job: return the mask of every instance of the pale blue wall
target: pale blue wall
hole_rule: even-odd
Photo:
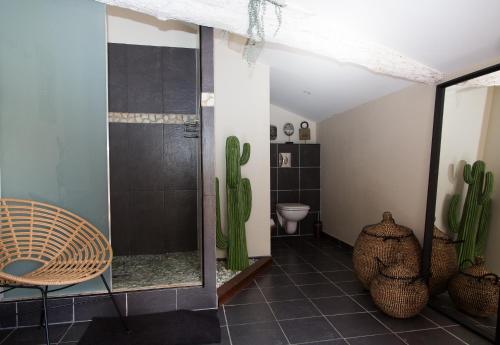
[[[92,0],[0,0],[0,149],[1,193],[3,197],[27,198],[50,203],[63,207],[89,220],[105,234],[109,234],[108,205],[106,71],[106,47],[105,6]],[[79,286],[75,291],[86,291],[103,288],[97,282]]]

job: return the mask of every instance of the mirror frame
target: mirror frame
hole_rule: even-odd
[[[430,273],[430,269],[432,250],[433,231],[435,220],[436,203],[439,167],[440,159],[442,132],[445,91],[447,87],[451,86],[500,70],[500,63],[495,65],[476,71],[440,84],[436,85],[436,91],[431,151],[429,175],[424,238],[422,262],[422,275],[428,280]],[[494,344],[500,345],[500,336],[499,332],[500,324],[500,297],[499,299],[499,310],[497,320],[496,338]],[[446,315],[461,325],[484,337],[484,335],[478,332],[475,328],[470,325],[462,323],[458,320],[449,315]],[[438,312],[445,314],[441,310],[437,309]]]

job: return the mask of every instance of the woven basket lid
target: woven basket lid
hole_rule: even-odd
[[[370,235],[380,237],[404,237],[412,235],[412,231],[408,228],[397,224],[393,218],[391,212],[383,212],[383,218],[381,222],[373,225],[369,225],[364,228],[364,232]]]
[[[447,240],[451,240],[451,237],[447,234],[438,228],[436,227],[434,227],[433,232],[433,238],[436,239]]]
[[[395,279],[414,279],[418,278],[418,273],[417,273],[406,265],[405,264],[404,262],[400,262],[393,265],[388,266],[381,270],[381,272],[385,277]]]
[[[453,241],[453,238],[445,232],[441,230],[436,227],[434,227],[434,229],[432,232],[432,238],[435,240],[440,240],[444,241],[448,244],[453,245],[458,242]]]
[[[475,262],[474,264],[462,271],[465,273],[469,275],[477,277],[481,277],[485,275],[491,274],[491,271],[488,270],[485,264],[485,259],[482,257],[476,257]]]

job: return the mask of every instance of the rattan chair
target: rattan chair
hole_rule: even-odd
[[[49,335],[47,301],[48,293],[64,289],[100,276],[123,324],[128,331],[127,326],[103,274],[110,265],[113,257],[112,249],[108,241],[98,229],[82,218],[61,208],[36,201],[16,199],[0,199],[0,287],[6,288],[1,293],[17,288],[30,288],[39,290],[42,296],[43,304],[41,323],[44,327],[47,344],[49,344]],[[5,268],[11,264],[20,261],[30,261],[38,263],[39,267],[33,271],[20,275],[15,275],[5,272]],[[48,286],[57,286],[50,291]]]

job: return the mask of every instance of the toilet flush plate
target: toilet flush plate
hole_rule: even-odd
[[[291,168],[291,153],[279,153],[279,167],[284,168]]]

